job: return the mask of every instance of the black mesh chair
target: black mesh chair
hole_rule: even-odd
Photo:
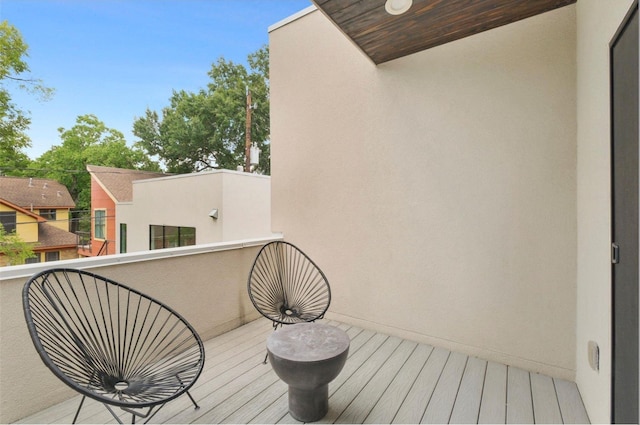
[[[330,286],[326,277],[317,265],[303,252],[292,244],[282,241],[276,241],[267,244],[260,250],[251,269],[248,280],[248,291],[250,299],[257,310],[265,317],[273,322],[274,329],[282,325],[303,322],[312,322],[323,318],[330,304],[331,298]]]
[[[28,328],[36,350],[47,367],[60,379],[83,396],[73,421],[75,423],[86,397],[102,402],[117,421],[122,423],[111,406],[116,406],[132,414],[132,423],[139,417],[149,421],[166,402],[186,393],[197,409],[197,404],[188,391],[201,373],[204,363],[204,347],[201,339],[192,326],[176,312],[154,299],[114,281],[88,272],[72,269],[50,269],[32,276],[23,288],[23,307]]]

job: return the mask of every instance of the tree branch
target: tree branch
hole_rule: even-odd
[[[38,81],[39,80],[31,79],[26,79],[15,77],[7,76],[4,78],[9,79],[14,81],[18,81],[32,83],[37,83]]]

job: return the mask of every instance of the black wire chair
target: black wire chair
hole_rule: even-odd
[[[257,310],[265,317],[273,322],[274,331],[278,326],[303,322],[312,322],[323,318],[330,305],[331,297],[330,287],[326,277],[319,267],[302,251],[292,244],[284,241],[277,241],[266,244],[259,252],[251,269],[248,280],[248,291],[250,299]]]
[[[73,420],[75,424],[86,397],[101,401],[118,422],[122,423],[111,406],[116,406],[131,414],[133,424],[138,416],[148,422],[168,401],[186,393],[197,409],[198,405],[188,391],[201,373],[204,363],[204,347],[201,339],[192,326],[180,315],[157,300],[107,278],[84,271],[60,268],[47,270],[32,276],[25,285],[23,291],[23,307],[30,335],[37,351],[46,366],[63,382],[83,395]]]

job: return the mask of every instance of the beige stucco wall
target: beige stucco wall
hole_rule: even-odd
[[[375,67],[319,10],[270,31],[273,231],[283,231],[285,239],[297,244],[321,266],[331,282],[333,295],[329,316],[345,321],[570,379],[575,377],[576,277],[576,119],[575,6],[570,6]]]
[[[247,241],[240,243],[224,243],[192,247],[167,249],[162,252],[125,254],[65,261],[43,264],[0,268],[0,423],[8,423],[30,415],[76,394],[52,374],[41,361],[30,339],[22,310],[22,288],[30,275],[53,265],[61,267],[81,268],[110,278],[141,291],[167,304],[185,317],[205,340],[259,317],[246,292],[246,280],[253,261],[261,245],[273,239]],[[265,320],[265,326],[270,326]]]
[[[196,227],[196,243],[200,244],[268,236],[271,235],[270,186],[270,177],[227,170],[220,170],[137,181],[133,183],[133,202],[121,203],[116,206],[117,229],[122,222],[127,224],[127,252],[145,251],[149,249],[149,225],[160,225],[190,227]],[[208,215],[214,207],[219,210],[219,218],[215,221]],[[117,246],[120,247],[120,233],[118,229],[116,233]]]
[[[578,233],[577,294],[576,379],[592,423],[610,422],[611,360],[611,263],[610,259],[611,227],[610,154],[610,113],[609,44],[632,3],[632,0],[579,0],[577,6],[577,87],[578,161],[577,165],[578,189]],[[600,349],[600,372],[592,370],[588,364],[587,345],[589,341],[598,342]]]
[[[219,212],[222,225],[222,240],[224,241],[271,235],[271,177],[235,172],[224,171],[222,186],[223,203]]]

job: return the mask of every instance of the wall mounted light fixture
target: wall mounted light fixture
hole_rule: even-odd
[[[218,209],[212,209],[209,214],[209,218],[210,217],[215,220],[219,219],[218,218]]]

